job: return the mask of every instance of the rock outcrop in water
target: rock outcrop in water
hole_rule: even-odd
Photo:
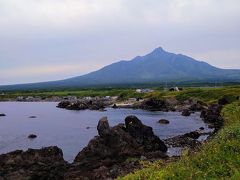
[[[199,101],[191,99],[184,101],[180,101],[178,100],[174,97],[167,97],[169,98],[162,99],[150,98],[145,100],[135,107],[138,108],[153,111],[165,111],[163,112],[172,111],[176,111],[183,112],[184,117],[185,116],[189,116],[191,113],[195,112],[199,112],[205,109],[207,109],[207,104],[201,101]]]
[[[139,108],[152,111],[168,111],[168,108],[166,102],[163,100],[152,98],[148,98],[150,99],[147,99],[140,104]]]
[[[3,113],[0,113],[0,117],[3,117],[7,115]]]
[[[31,134],[27,137],[30,139],[34,139],[37,138],[37,135],[33,134]]]
[[[18,150],[8,154],[0,155],[0,178],[12,180],[19,179],[52,179],[60,180],[63,179],[100,179],[115,178],[120,175],[123,175],[130,172],[134,169],[140,167],[138,161],[129,162],[128,159],[133,158],[140,159],[141,157],[150,158],[167,158],[166,154],[167,148],[163,141],[162,141],[156,136],[154,134],[151,127],[144,125],[136,116],[128,116],[125,120],[125,124],[120,124],[110,128],[106,116],[99,121],[97,128],[99,136],[94,137],[89,143],[76,157],[72,165],[64,161],[61,149],[54,147],[50,147],[37,150],[30,149],[25,152]]]
[[[170,123],[169,120],[163,119],[161,119],[157,122],[160,124],[169,124]]]
[[[198,141],[197,140],[201,135],[202,134],[197,131],[195,131],[181,135],[166,139],[164,142],[169,146],[174,147],[182,147],[195,148],[195,147],[200,145],[201,143]]]
[[[191,114],[191,113],[188,109],[184,109],[182,112],[182,116],[190,116]]]
[[[94,100],[82,100],[70,101],[68,100],[62,101],[56,106],[59,108],[64,108],[70,110],[84,110],[88,109],[93,110],[102,110],[107,106],[111,104],[111,102],[102,100],[101,99],[98,99]]]
[[[140,158],[141,156],[145,156],[152,155],[151,152],[158,152],[158,158],[166,157],[167,156],[163,153],[167,151],[167,148],[163,141],[153,134],[152,128],[145,125],[135,116],[128,116],[125,120],[125,124],[120,124],[111,128],[110,127],[106,118],[102,118],[99,122],[97,127],[99,136],[97,136],[89,142],[88,146],[83,149],[77,156],[74,161],[75,168],[71,169],[73,173],[81,169],[83,174],[87,174],[87,176],[93,177],[97,176],[98,172],[104,170],[110,174],[113,167],[119,166],[123,163],[129,158]],[[101,178],[106,178],[102,174]],[[120,166],[118,169],[121,170]]]

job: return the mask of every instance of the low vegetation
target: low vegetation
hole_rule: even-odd
[[[100,96],[98,97],[113,96],[119,96],[126,99],[126,98],[135,97],[141,97],[145,94],[142,94],[136,93],[134,89],[83,89],[79,90],[71,90],[51,91],[16,91],[6,92],[3,94],[1,95],[0,93],[0,100],[8,99],[12,99],[16,98],[20,96],[26,97],[31,96],[35,97],[48,98],[55,96],[60,97],[72,96],[81,97],[93,97]]]
[[[153,97],[163,99],[161,98],[175,96],[178,100],[183,101],[192,98],[203,101],[207,103],[213,103],[217,101],[219,99],[224,96],[225,97],[232,102],[236,100],[236,96],[237,98],[240,94],[240,86],[233,86],[229,87],[225,87],[207,88],[187,88],[182,91],[178,92],[160,91],[156,91],[145,96],[148,97]]]
[[[115,89],[117,88],[101,89],[85,89],[77,90],[45,91],[16,91],[6,92],[3,94],[0,93],[0,100],[8,99],[12,98],[13,99],[19,96],[28,97],[26,96],[31,96],[44,98],[48,98],[54,96],[62,97],[67,96],[85,97],[88,96],[93,97],[100,96],[98,97],[111,96],[118,96],[124,99],[133,98],[145,98],[152,97],[161,99],[165,97],[174,96],[179,100],[183,101],[188,99],[193,98],[209,103],[213,102],[225,95],[229,100],[234,101],[236,97],[240,95],[240,86],[226,86],[228,87],[205,88],[186,88],[182,91],[178,92],[171,92],[162,88],[153,88],[155,91],[151,93],[136,93],[136,89],[128,88],[130,89],[123,88]]]
[[[199,151],[190,154],[186,151],[179,161],[170,163],[168,165],[164,165],[161,161],[154,162],[149,164],[143,169],[127,176],[119,179],[130,179],[128,180],[137,179],[240,179],[240,102],[234,102],[224,108],[222,112],[225,122],[224,128],[217,133],[211,140],[203,145]],[[201,91],[200,96],[201,98]]]

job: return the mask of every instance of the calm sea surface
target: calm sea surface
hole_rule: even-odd
[[[97,135],[97,131],[96,127],[99,120],[102,116],[107,116],[111,126],[117,125],[119,123],[123,123],[126,116],[131,115],[137,116],[143,123],[152,127],[156,135],[163,139],[186,133],[203,127],[208,130],[207,125],[203,123],[198,113],[193,114],[189,117],[182,117],[179,112],[151,112],[142,110],[124,109],[108,109],[104,112],[86,110],[82,111],[73,111],[56,108],[57,103],[43,102],[0,102],[0,113],[4,113],[8,116],[0,117],[0,154],[9,152],[18,149],[38,148],[55,145],[59,147],[63,150],[65,160],[72,161],[81,149],[87,145],[90,139]],[[169,120],[171,124],[165,125],[158,124],[157,121],[164,118]],[[27,138],[29,134],[36,134],[38,138],[31,140]],[[31,116],[37,116],[33,119],[29,118]],[[91,127],[88,130],[87,127]]]

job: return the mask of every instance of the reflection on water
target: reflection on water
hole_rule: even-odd
[[[124,122],[125,117],[129,115],[136,115],[143,123],[152,127],[156,135],[163,139],[186,133],[203,127],[208,130],[207,125],[203,123],[199,116],[199,112],[194,114],[189,117],[183,117],[177,112],[150,112],[142,110],[124,109],[108,109],[104,112],[87,110],[81,111],[73,111],[56,108],[57,103],[43,102],[0,102],[0,113],[5,113],[7,117],[0,117],[0,154],[12,151],[18,149],[38,148],[55,145],[61,148],[64,154],[64,158],[69,161],[72,161],[79,151],[88,144],[89,140],[94,137],[97,133],[96,127],[99,119],[104,116],[107,116],[111,126]],[[168,119],[171,123],[167,125],[158,124],[157,121],[161,119]],[[30,134],[36,134],[38,138],[31,140],[26,137]],[[28,118],[31,116],[36,116],[36,118]]]

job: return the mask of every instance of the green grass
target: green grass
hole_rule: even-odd
[[[192,98],[203,101],[207,103],[210,103],[215,101],[223,96],[225,96],[232,101],[236,99],[236,96],[240,96],[240,86],[226,86],[228,87],[216,88],[186,88],[182,91],[178,92],[173,92],[165,91],[161,88],[155,88],[155,92],[151,93],[136,93],[134,89],[129,88],[111,89],[83,89],[77,90],[45,91],[31,91],[13,92],[15,91],[10,92],[6,92],[5,95],[0,95],[0,100],[11,98],[15,98],[19,96],[23,96],[25,97],[30,96],[48,98],[48,97],[57,96],[61,97],[66,96],[71,96],[84,97],[89,96],[94,97],[98,96],[102,97],[107,96],[119,96],[125,99],[133,97],[144,97],[142,98],[152,97],[156,98],[163,99],[170,96],[175,96],[178,100],[183,101]]]
[[[182,91],[178,92],[158,91],[146,95],[146,97],[153,97],[162,99],[166,97],[168,97],[175,96],[179,101],[183,101],[192,98],[203,101],[203,102],[210,103],[216,102],[219,99],[224,96],[226,97],[232,102],[236,100],[236,97],[240,95],[240,86],[233,86],[235,87],[231,87],[211,88],[187,88]]]
[[[173,92],[165,91],[160,88],[155,88],[155,92],[151,93],[135,93],[135,89],[129,88],[125,88],[115,89],[117,88],[109,89],[88,89],[72,90],[50,91],[35,91],[7,92],[3,95],[0,95],[0,100],[12,98],[13,99],[19,96],[23,96],[25,97],[30,96],[48,98],[54,96],[64,97],[65,96],[71,96],[84,97],[89,96],[93,97],[100,96],[98,97],[111,96],[119,96],[125,99],[133,97],[140,98],[140,97],[145,98],[151,97],[156,98],[163,99],[170,96],[175,96],[178,100],[183,101],[192,98],[203,101],[209,103],[214,102],[218,99],[222,97],[223,95],[227,97],[232,101],[236,100],[236,96],[240,96],[240,86],[231,86],[233,87],[227,86],[229,87],[215,88],[186,88],[180,92]]]
[[[132,97],[142,97],[145,95],[143,94],[137,93],[136,94],[135,89],[83,89],[81,90],[76,90],[52,91],[29,91],[11,92],[7,92],[3,95],[0,95],[0,100],[8,99],[12,98],[13,99],[19,96],[27,97],[28,96],[38,97],[47,98],[55,96],[62,97],[67,96],[86,97],[88,96],[93,97],[100,96],[98,97],[111,96],[119,96],[125,99]]]
[[[165,166],[162,166],[162,162],[159,161],[152,163],[143,169],[120,179],[134,180],[135,179],[178,179],[182,180],[189,179],[240,179],[240,102],[235,102],[225,107],[222,112],[225,120],[225,124],[223,129],[219,131],[217,135],[213,139],[207,143],[203,145],[199,151],[192,154],[185,153],[179,161],[171,163]]]

